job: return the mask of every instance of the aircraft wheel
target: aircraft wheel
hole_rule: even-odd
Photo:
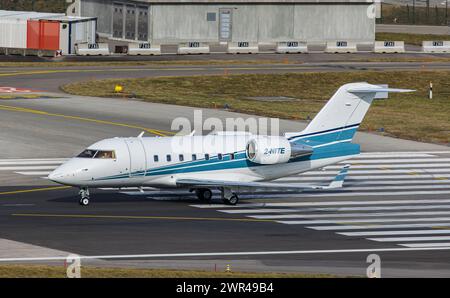
[[[237,205],[237,204],[239,201],[238,195],[234,194],[228,199],[224,199],[224,203],[228,205],[233,205],[231,206]]]
[[[81,206],[88,206],[89,204],[89,198],[88,198],[84,197],[86,198],[81,198],[79,202]]]
[[[212,197],[212,193],[211,190],[207,189],[197,189],[196,191],[197,197],[198,197],[200,201],[207,202],[211,201]]]

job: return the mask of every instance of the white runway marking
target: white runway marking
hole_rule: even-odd
[[[329,224],[333,223],[337,224],[360,223],[368,223],[391,222],[420,222],[441,221],[445,221],[450,222],[450,217],[434,217],[432,218],[390,218],[368,219],[358,219],[326,220],[312,220],[290,221],[276,221],[284,224],[294,225],[301,224]]]
[[[359,154],[361,155],[352,159],[354,159],[378,158],[413,158],[430,157],[434,157],[435,155],[427,153],[385,153],[379,152],[381,153],[365,153]]]
[[[402,244],[398,244],[405,247],[414,248],[423,248],[440,247],[448,247],[450,246],[450,242],[442,242],[438,243],[418,243]]]
[[[450,250],[450,242],[447,246],[431,247],[399,247],[381,248],[345,249],[323,250],[303,250],[281,251],[264,251],[242,252],[215,252],[193,253],[177,253],[155,254],[145,254],[123,255],[107,255],[85,256],[80,256],[80,259],[128,259],[151,258],[169,258],[192,257],[220,257],[243,256],[279,255],[313,254],[324,254],[347,253],[393,252],[418,251]],[[0,258],[0,262],[52,261],[65,261],[67,257],[30,257],[26,258]]]
[[[435,230],[405,230],[383,231],[374,231],[352,232],[341,232],[336,234],[338,234],[346,236],[383,236],[404,235],[417,235],[438,234],[450,234],[450,229],[437,229]]]
[[[450,179],[430,179],[424,180],[426,179],[417,180],[419,179],[409,180],[400,180],[378,181],[355,181],[351,179],[348,179],[345,181],[347,185],[355,186],[359,186],[386,185],[402,185],[409,184],[414,185],[429,184],[433,185],[444,184],[450,184]]]
[[[389,229],[410,228],[427,227],[431,228],[440,227],[450,227],[450,222],[439,223],[433,222],[428,223],[418,224],[387,224],[365,225],[344,225],[322,226],[307,226],[307,228],[318,230],[330,231],[339,230],[361,230],[366,229],[364,230],[377,229]]]
[[[395,237],[375,238],[368,238],[368,240],[370,240],[380,242],[404,242],[425,241],[441,241],[445,240],[446,241],[450,240],[450,236],[426,236],[422,237]]]
[[[38,176],[47,175],[51,173],[51,171],[29,171],[25,172],[15,172],[15,173],[28,176]]]
[[[216,210],[224,213],[235,214],[250,214],[273,213],[282,213],[315,212],[319,212],[354,211],[371,211],[394,210],[418,210],[441,209],[450,209],[450,205],[421,205],[415,206],[409,205],[403,206],[392,206],[370,207],[340,207],[308,208],[297,209],[289,208],[282,208],[272,209],[268,208],[258,209],[246,209]]]
[[[0,167],[0,171],[18,171],[35,170],[52,170],[57,168],[57,166],[18,166],[14,167]]]
[[[401,163],[408,163],[429,162],[450,162],[450,158],[420,158],[416,159],[412,158],[398,159],[385,159],[384,157],[380,157],[380,159],[353,159],[342,162],[340,163],[343,164],[347,163],[354,164],[383,164],[390,163],[394,164]]]
[[[284,193],[267,195],[263,195],[256,193],[253,195],[241,195],[242,198],[250,197],[255,199],[274,198],[304,198],[327,197],[335,197],[374,196],[382,197],[387,196],[403,196],[426,195],[450,194],[450,190],[428,191],[400,191],[396,192],[392,191],[380,192],[382,191],[374,192],[323,192],[311,193],[302,192],[290,194],[291,193]]]
[[[241,204],[237,206],[233,206],[222,204],[217,204],[191,205],[191,207],[216,209],[217,208],[232,208],[236,209],[244,207],[296,207],[319,206],[343,206],[356,205],[354,206],[363,205],[380,205],[403,204],[418,204],[441,203],[450,203],[450,199],[423,199],[411,200],[405,199],[403,200],[385,200],[363,201],[336,201],[306,202],[290,202],[268,203]]]
[[[33,158],[26,159],[28,158],[24,158],[22,159],[0,159],[0,162],[27,162],[44,161],[48,161],[52,162],[56,161],[60,161],[62,162],[68,160],[68,158]]]
[[[17,165],[15,166],[22,165],[48,165],[53,164],[58,165],[63,163],[63,161],[59,160],[50,160],[42,161],[36,160],[30,161],[26,161],[20,160],[22,161],[0,161],[0,166],[11,165]]]
[[[416,174],[431,173],[442,173],[442,172],[446,173],[450,172],[450,168],[437,168],[417,169],[409,169],[405,170],[401,169],[394,169],[372,170],[352,170],[350,167],[349,171],[352,175],[359,174],[395,174],[393,173],[400,174],[411,174],[418,173]],[[333,176],[335,175],[340,171],[335,170],[331,171],[309,171],[300,175],[304,176],[324,175]]]
[[[404,179],[410,179],[408,180],[415,179],[446,179],[450,178],[450,174],[423,174],[425,173],[419,174],[411,174],[407,175],[354,175],[348,174],[346,181],[359,180],[364,180],[362,181],[371,180],[383,180]],[[301,176],[294,176],[283,178],[276,180],[276,182],[287,181],[303,181],[301,182],[310,181],[325,181],[329,182],[334,176],[333,174],[329,174],[325,173],[324,175],[320,176],[313,176],[309,177]]]
[[[450,150],[444,151],[440,150],[442,151],[399,151],[394,151],[376,152],[364,152],[359,155],[362,156],[363,156],[367,154],[369,155],[376,154],[382,155],[385,154],[403,154],[407,155],[412,154],[450,154]]]
[[[344,218],[363,217],[361,218],[368,217],[378,217],[401,216],[420,216],[443,215],[450,215],[450,211],[436,211],[424,212],[401,212],[367,213],[337,213],[315,214],[298,214],[276,215],[259,215],[249,216],[250,218],[263,219],[287,219],[306,218],[304,219],[311,218]]]
[[[450,167],[450,163],[437,163],[433,164],[427,163],[423,163],[421,164],[383,164],[382,166],[378,165],[362,165],[358,164],[352,165],[349,171],[353,171],[356,169],[377,169],[384,168],[382,169],[397,168],[427,168],[432,167],[437,168],[446,167]],[[339,170],[343,167],[341,166],[328,166],[323,169],[327,170]]]

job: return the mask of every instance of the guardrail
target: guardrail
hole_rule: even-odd
[[[210,48],[209,44],[201,42],[193,41],[191,42],[181,43],[178,45],[177,54],[208,54],[210,53]]]
[[[422,51],[428,53],[450,53],[450,41],[423,41],[422,44]]]
[[[404,41],[375,41],[374,46],[374,52],[377,53],[404,53],[405,51]]]
[[[83,43],[75,46],[76,53],[77,55],[86,56],[106,56],[110,55],[109,46],[107,43]]]
[[[140,55],[161,55],[161,47],[162,46],[153,44],[147,43],[129,43],[128,48],[128,55],[135,55],[133,56]]]
[[[357,51],[356,43],[355,42],[343,41],[327,41],[326,43],[326,47],[325,52],[328,53],[356,53]]]
[[[234,54],[257,54],[259,51],[258,43],[245,41],[240,41],[242,42],[229,42],[228,44],[227,53]]]
[[[285,42],[278,42],[276,48],[276,53],[285,53],[283,54],[290,53],[307,53],[308,51],[306,42],[296,41],[287,41]]]
[[[28,56],[49,57],[58,57],[62,56],[62,51],[60,50],[50,50],[38,49],[16,48],[10,48],[2,47],[4,48],[0,48],[0,55],[13,55]]]

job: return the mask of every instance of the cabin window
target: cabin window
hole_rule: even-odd
[[[184,161],[184,155],[180,154],[179,157],[179,161],[182,161],[180,162]]]
[[[230,160],[234,160],[235,158],[235,153],[231,153],[230,156]]]
[[[169,162],[171,161],[171,155],[167,155],[166,158],[168,163]]]
[[[205,154],[205,160],[209,160],[210,158],[209,154]]]
[[[218,159],[221,160],[223,160],[223,156],[220,152],[218,155]]]
[[[197,159],[197,155],[196,154],[192,154],[192,161],[196,161]]]
[[[99,159],[114,159],[116,158],[115,153],[114,151],[106,151],[100,150],[95,154],[94,158]]]
[[[154,162],[159,162],[159,156],[158,155],[154,155]]]
[[[97,152],[97,150],[87,149],[85,150],[76,157],[83,158],[93,158]]]

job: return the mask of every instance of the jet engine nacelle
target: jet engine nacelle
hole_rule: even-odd
[[[284,163],[288,162],[291,157],[291,146],[289,142],[286,138],[282,137],[274,136],[259,136],[250,140],[247,144],[246,151],[247,159],[253,162],[260,164],[273,164]]]

